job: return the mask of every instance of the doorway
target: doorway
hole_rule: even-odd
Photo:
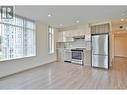
[[[115,31],[114,34],[114,58],[113,65],[113,69],[118,70],[123,70],[121,71],[126,70],[127,66],[127,31]]]
[[[114,35],[114,56],[117,57],[123,57],[127,58],[127,31],[123,31],[119,32],[116,32]]]
[[[120,19],[112,20],[112,27],[111,25],[112,29],[111,36],[112,37],[111,45],[112,49],[111,47],[112,52],[111,50],[112,56],[112,67],[118,68],[122,70],[122,67],[126,67],[127,69],[127,18],[123,18],[122,20]]]

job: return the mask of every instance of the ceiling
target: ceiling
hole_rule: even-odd
[[[121,21],[121,19],[112,20],[112,25],[122,25],[126,24],[127,26],[127,18],[125,19],[123,20],[125,21]]]
[[[78,24],[90,23],[94,23],[95,22],[109,20],[114,19],[118,19],[127,17],[127,6],[15,6],[15,10],[16,14],[30,18],[36,20],[40,20],[47,24],[51,25],[57,28],[61,28],[70,26]],[[50,18],[49,16],[48,18],[48,14],[51,14]],[[79,20],[79,23],[76,23],[77,20]],[[63,25],[60,25],[61,24]]]

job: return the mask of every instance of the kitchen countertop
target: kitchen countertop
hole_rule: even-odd
[[[64,52],[72,52],[71,49],[77,49],[77,47],[75,48],[64,48]],[[84,50],[86,50],[85,46],[84,48],[79,47],[81,48],[78,47],[79,50],[80,48]]]
[[[81,49],[79,48],[83,49],[86,49],[86,47],[75,47],[71,48],[63,48],[66,50],[76,49],[78,48]]]

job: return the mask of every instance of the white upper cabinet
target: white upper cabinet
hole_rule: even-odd
[[[84,30],[82,29],[77,29],[72,31],[72,36],[71,34],[72,37],[76,36],[80,36],[85,34]]]
[[[74,41],[74,40],[71,36],[71,32],[69,31],[61,31],[63,32],[58,32],[58,35],[57,42],[65,42]]]
[[[65,33],[63,32],[58,32],[57,35],[57,42],[65,42],[65,37],[64,39]]]
[[[85,41],[91,41],[91,35],[85,35]]]
[[[109,33],[110,31],[110,24],[108,23],[104,23],[106,24],[103,24],[91,26],[91,32],[92,34],[105,33]]]
[[[77,30],[73,30],[72,33],[72,37],[80,35],[79,34]]]
[[[65,42],[74,41],[73,37],[77,36],[81,36],[85,35],[88,41],[89,39],[90,41],[90,34],[91,36],[90,29],[88,26],[85,26],[77,29],[76,29],[64,31],[58,32],[58,38],[57,42]]]
[[[66,42],[69,42],[74,41],[73,37],[72,36],[72,32],[74,31],[69,30],[71,31],[64,31],[66,35],[65,39],[66,37]]]
[[[85,31],[82,29],[74,29],[76,30],[71,30],[71,34],[70,37],[80,36],[85,35]]]
[[[80,34],[78,35],[82,35],[80,36],[85,35],[85,30],[81,29],[79,31]]]

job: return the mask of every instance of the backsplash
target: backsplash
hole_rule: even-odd
[[[82,47],[86,47],[86,44],[84,39],[76,39],[72,42],[61,42],[57,43],[57,48],[69,48]]]
[[[86,44],[84,39],[75,39],[74,42],[72,42],[70,47],[74,48],[77,47],[75,48],[80,47],[78,48],[82,47],[86,47]]]

